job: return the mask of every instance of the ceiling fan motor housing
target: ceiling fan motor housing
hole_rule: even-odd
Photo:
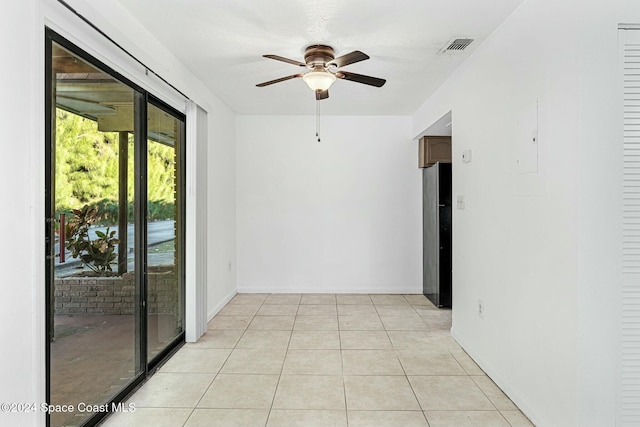
[[[316,68],[326,69],[328,63],[334,60],[335,56],[334,50],[332,47],[324,45],[312,45],[305,49],[304,59],[306,64],[309,69],[318,69]]]

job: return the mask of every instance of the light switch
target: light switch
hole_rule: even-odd
[[[468,150],[463,151],[462,156],[462,162],[465,163],[470,163],[472,159],[472,150],[470,149],[466,149]]]
[[[465,205],[464,196],[462,195],[458,195],[456,198],[456,208],[459,210],[463,210],[465,209]]]

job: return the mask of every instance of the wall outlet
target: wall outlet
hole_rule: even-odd
[[[478,317],[483,318],[484,318],[484,314],[485,310],[484,301],[482,300],[478,300]]]
[[[462,162],[465,163],[470,163],[472,160],[472,150],[470,149],[466,149],[468,150],[463,151],[462,156]]]

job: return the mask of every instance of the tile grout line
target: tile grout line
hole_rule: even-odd
[[[194,413],[197,406],[196,404],[196,407],[192,408],[191,411],[185,420],[182,425],[182,427],[186,427],[185,426]],[[206,391],[205,392],[206,394]],[[203,395],[204,397],[204,394]]]
[[[252,319],[247,325],[229,353],[225,359],[224,363],[222,363],[218,371],[214,376],[211,382],[194,407],[191,413],[185,422],[185,425],[189,419],[193,414],[198,407],[202,400],[213,384],[218,377],[229,359],[231,355],[246,332],[253,319],[256,315],[253,315]]]
[[[268,411],[267,418],[265,421],[265,427],[267,426],[272,412],[279,386],[283,373],[285,364],[289,350],[290,343],[293,335],[293,328],[295,327],[295,323],[297,319],[297,314],[302,297],[298,302],[298,306],[296,309],[296,314],[294,319],[294,323],[291,330],[285,351],[285,353],[279,375],[278,376],[278,380],[275,387],[270,407]],[[268,295],[273,295],[272,293]],[[268,297],[264,300],[268,299]]]
[[[222,368],[230,356],[230,354],[233,352],[231,351],[225,360],[225,361],[221,366],[217,373],[216,373],[204,392],[200,397],[196,403],[192,411],[192,413],[187,420],[188,422],[188,420],[198,407],[198,406],[213,384],[218,377]]]
[[[474,385],[485,397],[493,407],[493,410],[485,410],[491,412],[498,412],[502,418],[507,424],[512,425],[497,408],[481,387],[474,381],[471,374],[462,366],[453,353],[450,348],[446,348],[448,353],[456,362],[462,369],[465,373],[464,377],[465,376],[471,380]],[[428,326],[430,330],[432,329],[431,325],[421,316],[420,316],[423,321]],[[422,409],[422,411],[428,424],[430,425],[428,420],[426,416],[426,410]],[[413,309],[415,309],[412,304]],[[418,401],[419,405],[421,403]]]
[[[346,382],[344,368],[344,361],[343,350],[342,337],[338,312],[337,295],[336,298],[336,316],[338,324],[337,327],[338,329],[339,347],[342,378],[343,389],[344,401],[345,411],[344,409],[345,416],[346,426],[349,427],[349,412],[347,400]]]
[[[220,367],[218,371],[214,376],[211,382],[202,395],[183,424],[184,427],[200,404],[202,400],[213,384],[218,377],[229,358],[248,329],[248,327],[253,320],[256,314],[254,314],[244,330],[225,359],[224,363]]]
[[[410,387],[415,399],[418,404],[420,411],[428,427],[430,424],[428,420],[424,409],[418,398],[415,390],[409,379],[409,377],[406,372],[404,365],[402,361],[398,355],[398,349],[395,348],[392,342],[392,346],[394,350],[394,353],[398,359],[400,365],[403,371],[406,380]],[[392,341],[388,333],[388,331],[385,326],[385,331],[390,342]],[[411,303],[407,299],[407,301],[411,306],[414,311],[416,310]]]
[[[473,380],[473,376],[468,374],[469,375],[467,375],[472,382],[480,391],[494,408],[496,412],[498,412],[503,419],[511,426],[513,425],[506,419],[502,413],[496,406],[494,403],[480,386]],[[487,378],[493,382],[488,376]]]
[[[274,393],[272,399],[271,405],[268,411],[267,416],[265,420],[264,426],[266,427],[268,423],[275,398],[280,380],[280,379],[284,364],[284,360],[286,359],[286,355],[287,351],[285,349],[285,358],[282,363],[281,370],[280,369],[281,372],[278,378],[278,381],[274,390]],[[262,301],[262,303],[256,312],[256,315],[265,304],[266,300],[273,294],[268,294],[266,298]],[[251,323],[247,326],[247,330],[252,322],[253,322],[253,318]],[[290,335],[289,340],[292,339]],[[254,317],[255,319],[255,314]],[[288,349],[288,344],[287,347]]]

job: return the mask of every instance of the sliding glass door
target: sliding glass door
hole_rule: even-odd
[[[152,360],[165,351],[170,344],[184,332],[183,319],[184,296],[182,258],[183,260],[183,247],[182,243],[184,210],[181,170],[184,135],[184,121],[154,103],[148,103],[147,108],[148,119],[147,136],[147,212],[147,255],[148,275],[147,296],[148,300],[147,321],[147,358]]]
[[[48,347],[47,356],[47,402],[51,405],[73,405],[73,412],[51,412],[48,419],[51,426],[93,425],[113,408],[110,403],[119,401],[147,375],[150,369],[184,339],[184,220],[183,178],[185,118],[54,33],[47,31],[47,150],[46,237]]]

